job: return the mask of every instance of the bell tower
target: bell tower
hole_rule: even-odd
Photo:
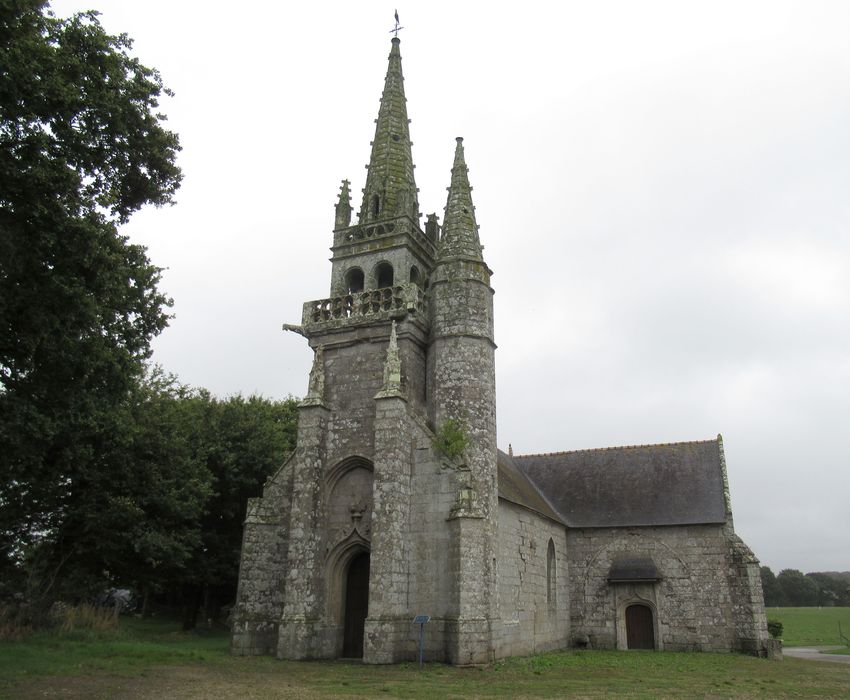
[[[353,217],[351,182],[343,179],[335,206],[329,297],[304,303],[300,326],[284,326],[305,336],[314,353],[306,398],[300,403],[296,451],[265,486],[263,498],[250,501],[244,535],[232,649],[239,654],[270,653],[288,659],[360,657],[367,663],[389,663],[414,658],[411,621],[416,614],[430,615],[431,658],[464,664],[489,662],[493,657],[493,625],[496,618],[495,569],[496,464],[491,272],[482,259],[461,138],[457,142],[442,237],[436,215],[429,215],[423,231],[415,178],[398,37],[392,43],[359,211]],[[464,455],[442,453],[436,434],[445,421],[455,421],[470,439]]]
[[[332,264],[331,296],[340,296],[367,290],[385,289],[412,283],[422,287],[430,274],[436,252],[436,233],[428,236],[421,229],[417,187],[415,180],[403,79],[399,39],[394,37],[392,43],[376,127],[359,211],[355,224],[351,223],[351,203],[348,181],[343,182],[336,210]]]
[[[276,655],[285,658],[361,656],[368,662],[387,662],[399,659],[399,637],[408,633],[408,564],[410,547],[405,538],[411,506],[411,414],[426,416],[426,368],[430,326],[425,289],[437,255],[436,234],[428,236],[421,229],[398,38],[393,38],[360,209],[354,222],[349,181],[343,180],[335,207],[329,297],[304,303],[300,330],[315,352],[308,396],[301,404],[289,519],[288,557]]]

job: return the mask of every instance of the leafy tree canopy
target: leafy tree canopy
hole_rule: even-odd
[[[169,204],[182,178],[175,159],[180,146],[176,135],[163,127],[164,117],[155,110],[165,89],[158,73],[131,56],[128,36],[106,34],[92,11],[61,20],[50,13],[47,3],[37,0],[0,0],[0,309],[0,571],[19,560],[29,542],[53,538],[72,517],[87,491],[98,486],[107,470],[115,480],[123,477],[105,458],[120,410],[139,378],[153,338],[167,325],[169,300],[156,289],[161,271],[150,263],[143,247],[130,244],[116,228],[144,204]]]
[[[812,606],[818,604],[818,587],[814,580],[804,575],[801,571],[792,569],[782,569],[775,579],[782,591],[784,601],[786,605],[801,606]]]

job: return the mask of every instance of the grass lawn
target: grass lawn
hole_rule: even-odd
[[[843,643],[839,637],[838,626],[840,621],[842,633],[850,639],[850,607],[826,607],[822,608],[790,607],[767,608],[768,619],[776,619],[783,623],[784,629],[782,638],[784,647],[801,646],[812,646],[839,645]]]
[[[286,662],[268,658],[240,658],[227,655],[227,632],[183,634],[177,622],[126,620],[118,632],[34,636],[24,641],[0,642],[0,697],[24,700],[28,698],[249,698],[398,697],[406,698],[525,697],[728,698],[847,697],[850,686],[850,664],[824,663],[792,659],[774,662],[733,654],[576,651],[505,660],[483,669],[461,669],[430,663],[421,673],[415,664],[376,667],[350,662]]]

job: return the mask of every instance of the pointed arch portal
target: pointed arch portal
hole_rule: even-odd
[[[368,612],[368,600],[370,557],[369,552],[361,552],[350,561],[346,574],[343,637],[343,657],[350,658],[362,658],[365,623]]]

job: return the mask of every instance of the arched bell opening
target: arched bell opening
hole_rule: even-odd
[[[376,287],[379,289],[392,287],[394,282],[394,273],[392,265],[387,262],[380,262],[375,269],[375,273]]]
[[[345,293],[351,294],[363,291],[365,278],[363,270],[357,267],[353,267],[346,271],[344,278]]]

